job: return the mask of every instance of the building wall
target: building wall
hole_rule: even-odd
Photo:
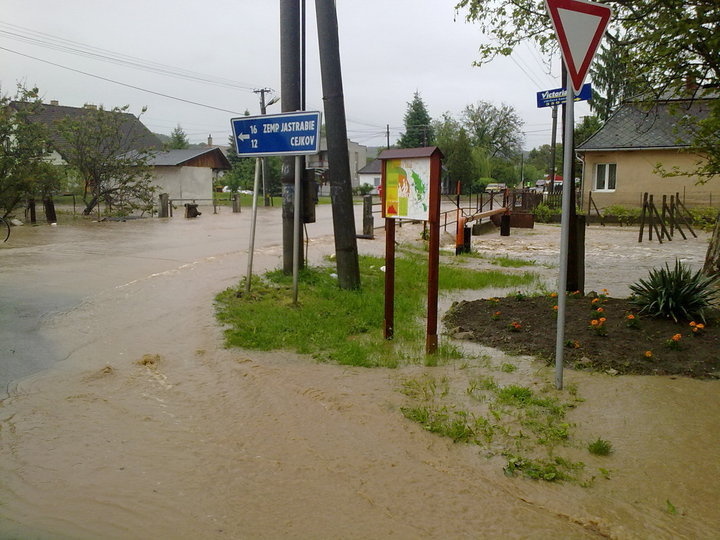
[[[210,199],[212,199],[212,191],[213,173],[212,169],[206,167],[174,166],[164,166],[162,167],[155,167],[153,184],[158,187],[158,193],[168,193],[171,199],[206,199],[205,204],[208,204]]]
[[[588,205],[588,192],[592,190],[592,199],[599,209],[612,205],[633,206],[641,207],[644,193],[652,194],[656,203],[661,203],[663,194],[669,196],[679,193],[681,201],[688,206],[720,206],[720,178],[716,178],[705,184],[698,185],[695,177],[682,176],[665,178],[654,172],[655,167],[661,162],[667,170],[677,165],[681,170],[693,169],[697,160],[697,156],[673,150],[585,152],[583,171],[583,205]],[[614,190],[596,190],[597,164],[616,164],[616,185]]]
[[[354,142],[348,139],[348,149],[351,184],[353,188],[358,186],[360,181],[358,174],[358,170],[363,168],[367,163],[367,147]],[[306,168],[323,169],[329,168],[326,140],[323,138],[320,146],[321,150],[318,154],[312,155],[307,157],[306,164]]]
[[[372,194],[377,194],[379,193],[378,189],[381,183],[381,173],[366,174],[358,174],[359,181],[358,185],[364,184],[369,185],[373,187]]]
[[[358,170],[364,167],[367,163],[367,147],[359,144],[352,141],[348,140],[348,147],[352,187],[358,187],[360,180],[358,174]]]

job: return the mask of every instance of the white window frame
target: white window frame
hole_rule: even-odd
[[[596,163],[594,173],[594,191],[609,192],[615,192],[617,185],[617,163]]]

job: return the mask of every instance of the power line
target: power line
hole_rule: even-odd
[[[515,64],[525,75],[539,90],[542,86],[519,62],[512,53],[510,58]]]
[[[0,46],[0,50],[4,50],[15,54],[57,67],[81,74],[101,80],[162,97],[214,110],[227,113],[240,115],[242,113],[205,104],[170,95],[125,83],[104,77],[42,59]]]
[[[258,85],[250,85],[240,82],[208,75],[131,56],[40,32],[34,30],[0,21],[0,34],[8,38],[67,53],[146,71],[162,75],[238,89],[245,91],[251,91]],[[3,26],[10,29],[2,29]]]

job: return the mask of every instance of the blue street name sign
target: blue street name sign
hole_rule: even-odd
[[[537,92],[537,107],[539,108],[557,105],[561,105],[565,102],[567,93],[565,89],[560,88],[558,89],[548,90],[541,92]],[[582,87],[580,93],[576,95],[574,101],[583,101],[591,99],[592,95],[592,90],[591,83],[585,83]]]
[[[272,115],[248,116],[232,119],[231,123],[236,149],[239,156],[247,157],[252,156],[257,157],[279,155],[305,155],[318,153],[320,125],[320,112],[295,112]]]

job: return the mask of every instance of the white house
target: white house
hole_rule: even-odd
[[[365,166],[358,170],[359,185],[368,185],[373,187],[371,194],[378,194],[381,183],[382,167],[382,163],[380,159],[375,159]]]
[[[172,200],[211,200],[213,196],[213,182],[221,171],[230,169],[231,165],[220,149],[216,148],[196,148],[177,150],[171,150],[155,153],[149,163],[154,168],[154,178],[153,182],[157,187],[159,193],[167,193]]]

